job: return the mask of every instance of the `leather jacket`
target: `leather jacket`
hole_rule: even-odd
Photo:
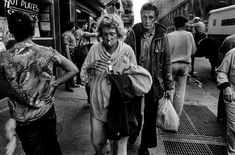
[[[166,32],[166,28],[161,25],[156,23],[155,26],[155,33],[152,41],[150,47],[151,45],[150,52],[151,64],[151,68],[149,71],[151,75],[153,80],[153,84],[152,86],[154,94],[154,101],[159,99],[162,97],[165,90],[169,90],[173,89],[173,84],[171,68],[170,53],[169,44]],[[137,64],[139,64],[139,59],[141,51],[141,39],[143,35],[143,27],[142,23],[139,23],[134,25],[132,29],[129,31],[127,36],[125,40],[125,42],[131,46],[136,54]]]

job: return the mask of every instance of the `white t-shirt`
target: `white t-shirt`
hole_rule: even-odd
[[[196,47],[194,39],[192,33],[184,30],[178,31],[176,29],[176,31],[169,33],[168,36],[170,48],[171,57],[171,61],[172,63],[176,62],[180,62],[191,63],[191,55],[193,55],[196,51]]]

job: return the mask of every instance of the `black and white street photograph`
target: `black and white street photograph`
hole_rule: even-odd
[[[0,0],[0,155],[235,155],[235,0]]]

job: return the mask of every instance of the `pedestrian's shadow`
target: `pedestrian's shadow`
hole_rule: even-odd
[[[61,125],[63,129],[59,136],[59,141],[64,155],[69,154],[69,155],[74,154],[81,154],[88,155],[93,154],[93,148],[90,139],[90,109],[84,106],[82,106],[75,109],[71,109],[65,114],[64,115],[63,121],[60,122]]]

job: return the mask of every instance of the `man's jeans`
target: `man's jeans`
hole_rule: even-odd
[[[179,117],[180,117],[181,114],[183,109],[185,94],[187,80],[187,76],[189,68],[189,64],[185,63],[172,63],[172,74],[174,82],[174,89],[172,93],[172,102],[175,109]]]
[[[19,138],[21,142],[26,155],[62,155],[61,149],[59,144],[57,140],[56,129],[56,116],[55,111],[53,106],[45,115],[37,120],[30,122],[27,123],[17,122],[17,126],[16,131]]]

